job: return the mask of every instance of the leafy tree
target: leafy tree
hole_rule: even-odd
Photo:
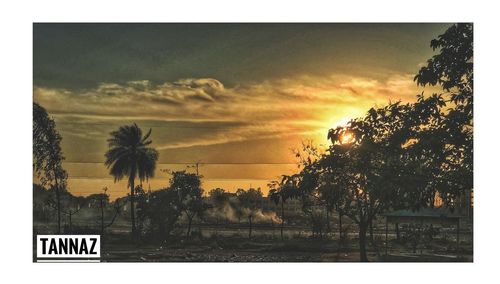
[[[236,195],[239,201],[241,206],[247,210],[247,216],[249,224],[249,239],[252,235],[252,222],[255,215],[256,210],[258,209],[261,204],[263,200],[263,195],[261,190],[259,187],[258,189],[250,188],[246,191],[241,188],[237,190]]]
[[[187,237],[189,237],[191,228],[192,221],[196,216],[201,217],[207,206],[202,200],[203,191],[200,186],[201,185],[200,176],[184,171],[173,171],[168,188],[146,193],[139,187],[137,188],[138,198],[138,216],[141,226],[148,225],[149,231],[152,235],[163,238],[171,233],[180,217],[184,213],[188,219],[188,224]]]
[[[212,205],[213,210],[215,210],[216,214],[216,229],[215,234],[217,235],[218,228],[219,222],[219,214],[216,213],[221,213],[229,203],[230,199],[230,194],[223,189],[221,188],[216,188],[211,190],[210,190],[208,194],[209,199]]]
[[[442,95],[446,96],[452,102],[458,106],[454,111],[459,111],[467,118],[472,120],[473,108],[473,24],[457,24],[452,26],[443,34],[432,40],[430,46],[435,50],[439,50],[440,52],[427,61],[427,66],[422,67],[415,77],[415,81],[422,86],[430,85],[434,86],[439,85],[443,91]]]
[[[415,207],[420,205],[421,196],[428,185],[428,178],[423,178],[427,174],[422,167],[421,160],[412,158],[408,149],[408,119],[413,116],[413,105],[396,102],[377,109],[372,108],[364,118],[351,120],[346,127],[340,127],[330,130],[329,137],[333,142],[327,153],[319,162],[322,168],[330,175],[334,177],[329,182],[339,193],[337,202],[340,202],[342,212],[356,223],[359,227],[360,257],[361,261],[367,261],[366,250],[366,235],[368,227],[372,222],[376,215],[389,209],[404,207]],[[352,138],[346,143],[345,135]]]
[[[214,188],[208,192],[208,196],[214,206],[217,210],[222,210],[225,205],[229,202],[229,195],[224,189],[220,188]]]
[[[57,210],[57,223],[58,233],[61,233],[61,191],[66,191],[67,179],[67,174],[62,165],[64,158],[60,144],[62,139],[56,128],[54,120],[50,118],[45,109],[35,102],[33,104],[33,168],[42,185],[54,189],[56,197],[55,209]]]
[[[203,200],[203,191],[201,188],[200,176],[198,174],[188,173],[185,171],[172,172],[172,177],[170,181],[170,190],[171,190],[177,193],[180,210],[185,213],[188,219],[188,229],[186,235],[188,237],[190,236],[192,221],[195,216],[201,217],[207,208],[207,204]]]
[[[362,200],[367,212],[366,223],[361,216],[357,222],[361,227],[367,223],[370,227],[370,235],[372,238],[372,222],[377,214],[390,209],[404,208],[417,209],[423,206],[433,206],[436,187],[440,180],[440,169],[445,158],[443,154],[441,142],[433,138],[425,142],[421,135],[411,129],[422,127],[430,127],[430,124],[412,122],[408,126],[408,121],[415,119],[415,105],[409,105],[401,106],[397,103],[374,111],[370,115],[372,120],[365,118],[364,122],[385,121],[382,125],[370,127],[374,132],[362,138],[362,141],[352,147],[347,153],[351,160],[346,163],[348,171],[352,174],[345,176],[350,176],[351,192],[348,197],[357,201]],[[344,208],[354,207],[352,203],[344,203]],[[430,137],[435,135],[426,130],[425,136]],[[383,116],[392,117],[386,121]],[[384,133],[382,136],[373,133]],[[365,136],[367,132],[361,131]],[[358,128],[354,126],[350,130]],[[363,228],[359,232],[363,234]],[[354,210],[361,213],[361,210]]]
[[[457,197],[465,193],[469,194],[472,189],[473,173],[473,24],[457,24],[452,26],[443,34],[431,41],[431,47],[440,52],[427,61],[427,65],[421,68],[415,78],[416,83],[423,86],[441,86],[441,92],[433,95],[441,101],[437,106],[442,114],[439,122],[428,128],[421,130],[419,140],[428,145],[440,141],[441,159],[435,163],[439,168],[439,175],[434,185],[447,206],[454,207]],[[428,102],[420,98],[417,107]],[[420,155],[424,150],[416,148],[415,155]]]
[[[330,175],[329,183],[340,190],[343,212],[359,225],[360,261],[367,261],[365,243],[367,226],[377,214],[386,210],[397,208],[408,208],[417,209],[423,206],[432,206],[436,190],[444,199],[446,204],[453,206],[453,202],[463,190],[472,188],[472,25],[454,25],[437,39],[430,42],[433,48],[440,48],[441,52],[428,61],[428,66],[422,68],[415,78],[419,85],[440,85],[444,92],[426,97],[422,94],[417,97],[417,103],[411,104],[391,103],[384,107],[376,109],[372,108],[364,118],[351,120],[346,127],[338,127],[329,131],[328,138],[332,140],[332,145],[327,153],[319,162],[321,169]]]
[[[110,170],[110,174],[114,176],[115,182],[127,177],[130,190],[130,197],[132,229],[132,235],[136,236],[135,210],[134,205],[134,198],[135,180],[137,176],[141,183],[149,178],[153,177],[159,155],[157,151],[149,146],[152,142],[150,138],[151,133],[151,129],[143,136],[142,130],[135,123],[131,125],[122,126],[116,131],[110,132],[111,138],[107,139],[109,148],[105,155],[106,159],[105,164]]]
[[[168,189],[162,189],[151,192],[145,192],[142,190],[137,190],[137,215],[141,228],[145,226],[145,231],[151,234],[151,236],[156,237],[162,240],[170,234],[182,213],[181,208],[181,204],[179,204],[179,196],[178,192]]]

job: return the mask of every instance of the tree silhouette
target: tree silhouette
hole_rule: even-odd
[[[443,34],[432,40],[430,45],[434,50],[439,49],[440,53],[434,56],[427,61],[427,66],[422,67],[415,77],[415,81],[422,86],[430,85],[434,86],[439,85],[445,93],[441,94],[448,96],[451,102],[459,105],[458,110],[462,111],[462,113],[472,120],[473,104],[473,24],[456,24],[451,27]]]
[[[351,120],[346,127],[339,127],[330,131],[329,138],[333,141],[328,152],[319,162],[323,170],[333,177],[329,183],[339,192],[340,210],[357,224],[359,228],[360,261],[367,261],[366,250],[366,234],[369,226],[377,214],[389,209],[408,205],[409,201],[419,200],[418,196],[427,186],[427,179],[422,178],[420,161],[408,159],[408,148],[403,146],[407,143],[405,117],[411,114],[412,105],[407,104],[394,103],[379,109],[371,109],[365,118]],[[348,143],[342,143],[344,135],[350,135],[353,139]]]
[[[439,176],[434,186],[444,200],[445,204],[451,207],[455,206],[454,201],[458,196],[464,193],[471,194],[473,177],[473,24],[456,24],[451,27],[443,34],[431,41],[431,47],[435,50],[439,50],[439,53],[428,60],[427,65],[421,68],[415,78],[416,83],[423,86],[429,85],[441,87],[441,92],[433,95],[441,101],[437,107],[441,113],[440,121],[427,129],[421,130],[419,139],[423,142],[431,145],[435,141],[441,141],[441,164],[437,163]],[[417,107],[428,102],[420,98]],[[414,155],[421,155],[423,151],[419,151]]]
[[[65,209],[62,209],[61,206],[57,207],[57,202],[49,198],[46,202],[47,205],[67,216],[68,216],[68,227],[65,226],[64,233],[73,233],[73,226],[72,217],[76,214],[82,209],[85,202],[85,197],[76,197],[67,191],[63,191],[60,195],[60,201],[64,206]]]
[[[135,123],[131,125],[122,126],[116,131],[110,132],[111,138],[107,139],[109,148],[105,155],[106,159],[105,164],[110,170],[110,174],[114,176],[115,182],[127,177],[130,190],[130,195],[132,230],[132,236],[136,237],[136,228],[135,217],[134,198],[135,180],[137,176],[141,182],[154,176],[154,173],[159,154],[154,148],[148,146],[153,142],[150,138],[151,133],[151,129],[143,136],[141,129]]]
[[[179,204],[179,195],[176,191],[168,189],[162,189],[151,192],[145,192],[141,190],[138,191],[137,202],[137,216],[142,228],[142,224],[148,224],[146,231],[150,233],[154,238],[158,238],[163,241],[170,233],[174,228],[175,225],[182,213],[181,209],[181,204]]]
[[[216,212],[216,229],[215,234],[217,235],[218,231],[219,221],[219,213],[223,212],[223,211],[225,207],[229,202],[229,198],[230,196],[228,192],[221,188],[216,188],[209,191],[208,196],[212,204],[213,208]]]
[[[248,220],[249,224],[249,239],[252,235],[252,229],[253,223],[252,223],[256,210],[259,206],[261,204],[263,195],[259,187],[258,189],[250,188],[246,191],[241,188],[237,190],[236,194],[241,206],[248,210],[247,215]]]
[[[203,200],[203,191],[201,188],[200,176],[196,173],[188,173],[185,171],[178,171],[176,172],[172,172],[172,177],[170,181],[170,190],[171,190],[177,193],[179,200],[180,210],[185,213],[188,220],[188,227],[186,235],[189,238],[191,230],[192,221],[195,216],[201,216],[207,208],[207,204]]]
[[[41,184],[55,190],[56,200],[55,208],[57,211],[57,231],[61,234],[61,192],[66,190],[67,180],[67,174],[61,165],[64,158],[60,144],[62,139],[56,129],[54,120],[50,118],[45,109],[35,102],[33,104],[33,168],[41,182]]]
[[[428,61],[428,65],[422,68],[415,78],[419,85],[440,85],[444,92],[426,97],[422,94],[417,97],[417,102],[413,104],[389,103],[386,107],[370,109],[365,117],[352,120],[344,127],[338,127],[329,131],[328,137],[332,142],[327,154],[318,160],[319,167],[311,164],[312,171],[301,171],[301,178],[306,182],[311,179],[311,172],[329,173],[329,183],[340,192],[342,211],[351,219],[357,223],[359,228],[360,261],[367,261],[366,250],[366,235],[367,227],[376,215],[386,210],[398,208],[406,208],[417,209],[423,206],[433,206],[435,192],[439,192],[448,206],[452,206],[455,199],[463,192],[472,188],[472,89],[473,82],[472,63],[472,25],[460,24],[451,27],[442,35],[431,42],[431,48],[440,49],[440,53]],[[351,139],[345,144],[347,134]]]
[[[211,201],[216,209],[218,210],[222,210],[224,206],[229,200],[229,194],[222,188],[214,188],[208,192],[208,196]]]

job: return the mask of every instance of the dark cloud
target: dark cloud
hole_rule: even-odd
[[[230,86],[246,82],[274,79],[305,74],[319,75],[334,72],[362,76],[380,76],[387,71],[394,72],[415,73],[418,64],[427,58],[431,51],[428,47],[430,40],[447,28],[448,24],[34,24],[34,85],[39,86],[71,89],[92,88],[103,82],[122,83],[139,80],[148,80],[156,84],[166,81],[175,81],[179,78],[217,78]]]

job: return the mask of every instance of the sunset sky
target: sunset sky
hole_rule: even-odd
[[[266,183],[282,175],[297,171],[296,160],[290,149],[300,147],[300,142],[311,138],[318,145],[327,145],[326,137],[328,129],[365,113],[371,107],[384,105],[391,100],[413,101],[420,91],[412,80],[416,72],[434,53],[429,46],[430,40],[443,33],[451,24],[71,24],[34,24],[34,100],[43,106],[56,121],[57,129],[63,137],[62,146],[66,159],[64,166],[69,175],[69,192],[80,195],[90,195],[107,186],[112,198],[126,195],[126,181],[115,183],[103,164],[109,133],[122,125],[135,122],[145,131],[152,127],[153,146],[161,153],[155,178],[144,184],[145,188],[157,189],[168,186],[169,175],[161,170],[179,170],[199,161],[205,191],[220,186],[232,192],[238,188],[261,187],[266,192]]]

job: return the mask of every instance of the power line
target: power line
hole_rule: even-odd
[[[204,162],[198,164],[203,165],[297,165],[297,163],[285,162],[223,162],[219,163],[213,162]],[[173,162],[171,163],[157,163],[157,165],[194,165],[198,162]],[[100,162],[88,162],[68,161],[63,161],[63,163],[70,164],[103,164],[104,166],[104,161]]]
[[[274,178],[267,178],[269,179],[261,178],[204,178],[203,181],[256,181],[260,180],[265,181],[269,181],[273,179]],[[100,180],[114,180],[114,178],[112,177],[96,177],[76,176],[70,176],[67,178],[72,179],[79,179]],[[165,177],[158,177],[153,179],[157,180],[168,180],[171,178]]]
[[[164,125],[149,125],[140,123],[143,127],[158,128],[168,128],[191,129],[222,129],[229,128],[227,129],[235,128],[239,128],[244,127],[250,125],[256,125],[254,124],[231,125],[219,126],[186,126]],[[122,124],[122,122],[116,122],[116,124],[108,123],[100,123],[66,122],[59,122],[61,121],[55,123],[58,125],[93,125],[110,126],[115,127]],[[213,122],[204,122],[207,123],[215,123]]]

